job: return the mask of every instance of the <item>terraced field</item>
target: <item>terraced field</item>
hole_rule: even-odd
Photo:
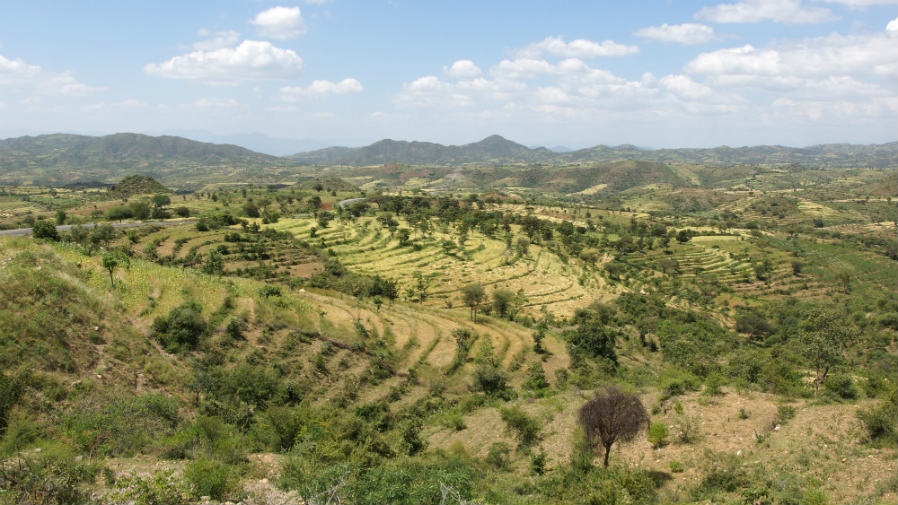
[[[532,245],[525,256],[518,256],[507,248],[505,242],[472,231],[463,245],[458,245],[456,236],[436,231],[428,235],[413,234],[410,246],[401,247],[398,239],[371,218],[363,218],[351,223],[332,222],[329,227],[315,231],[315,238],[310,235],[316,223],[308,219],[285,219],[271,227],[280,231],[288,231],[298,238],[324,246],[350,270],[399,280],[400,293],[415,287],[417,273],[429,280],[434,287],[428,291],[426,303],[431,306],[456,307],[463,313],[460,291],[462,287],[479,281],[487,290],[502,289],[523,293],[525,310],[534,315],[544,311],[566,316],[572,314],[575,309],[598,299],[613,297],[613,291],[596,266],[586,266],[574,259],[566,263],[543,247]],[[452,247],[444,248],[444,242],[452,242]]]

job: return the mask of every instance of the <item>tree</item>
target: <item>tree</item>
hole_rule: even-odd
[[[844,351],[847,345],[853,338],[853,332],[841,316],[831,311],[823,310],[816,310],[807,318],[799,324],[799,341],[802,346],[801,352],[804,357],[808,359],[813,367],[815,376],[813,384],[816,397],[820,387],[827,377],[832,367],[840,363],[843,359]]]
[[[649,424],[650,418],[637,395],[623,392],[617,387],[609,386],[581,407],[579,411],[578,421],[584,432],[586,440],[593,452],[597,452],[600,446],[604,451],[604,467],[609,466],[609,457],[611,448],[615,442],[631,440]]]
[[[510,289],[495,289],[492,293],[492,301],[493,309],[503,318],[510,315],[511,310],[515,295]]]
[[[32,229],[32,237],[38,239],[49,239],[55,241],[59,241],[59,236],[55,225],[49,221],[41,219],[35,222]]]
[[[105,253],[102,258],[103,267],[108,271],[110,279],[110,283],[111,287],[114,287],[114,278],[113,274],[115,269],[118,265],[118,261],[115,256],[109,253]]]
[[[576,329],[566,331],[565,334],[572,357],[588,356],[594,358],[604,358],[615,364],[617,363],[615,348],[617,333],[611,326],[611,311],[606,307],[595,304],[586,309],[581,309],[576,312],[573,320],[577,325]]]
[[[462,288],[463,299],[465,304],[471,308],[471,320],[476,323],[476,317],[477,311],[485,296],[485,291],[483,285],[479,283],[475,283]]]

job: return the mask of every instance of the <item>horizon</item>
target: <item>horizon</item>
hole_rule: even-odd
[[[682,6],[663,0],[635,5],[577,0],[563,4],[533,3],[522,10],[516,2],[366,2],[355,0],[224,0],[210,4],[135,1],[53,5],[13,0],[0,7],[0,138],[65,131],[94,136],[122,130],[150,135],[171,134],[208,142],[236,143],[261,152],[280,151],[295,143],[300,153],[314,146],[364,146],[385,138],[462,145],[497,132],[524,145],[563,146],[575,149],[598,145],[633,144],[651,149],[765,145],[806,146],[834,143],[873,144],[893,141],[898,125],[898,19],[893,0],[707,0]]]
[[[531,150],[544,149],[560,154],[600,147],[605,147],[613,149],[624,147],[631,147],[643,151],[678,150],[711,150],[721,148],[739,149],[765,147],[781,147],[791,149],[802,149],[825,145],[845,145],[868,146],[883,145],[898,142],[898,138],[890,141],[871,143],[830,142],[819,144],[796,145],[776,144],[752,144],[732,145],[724,144],[706,147],[685,146],[673,147],[657,147],[645,146],[626,142],[618,144],[596,143],[578,147],[556,145],[552,146],[545,144],[524,144],[501,134],[490,134],[479,139],[460,143],[450,143],[416,140],[388,138],[383,138],[364,145],[327,145],[312,149],[286,152],[282,154],[277,154],[255,149],[249,146],[232,142],[225,142],[209,141],[178,134],[163,133],[159,134],[123,131],[102,134],[75,133],[58,131],[56,132],[0,138],[0,142],[22,138],[35,138],[45,136],[64,135],[83,136],[93,138],[100,138],[118,135],[141,135],[154,138],[165,137],[173,137],[180,138],[190,141],[218,145],[231,145],[249,150],[257,153],[278,157],[287,157],[332,148],[362,149],[381,142],[388,141],[403,143],[412,143],[417,142],[434,144],[446,147],[463,147],[467,145],[476,144],[492,137],[499,137],[506,141],[521,145]],[[272,138],[270,140],[290,143],[290,139]],[[298,139],[299,143],[308,139]],[[260,134],[249,134],[254,137]]]

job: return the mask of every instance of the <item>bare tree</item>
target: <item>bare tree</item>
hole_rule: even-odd
[[[608,466],[611,447],[617,440],[625,441],[633,439],[638,433],[648,426],[650,418],[637,395],[623,392],[618,387],[608,386],[580,408],[578,421],[584,431],[587,442],[594,452],[598,452],[600,446],[604,451],[604,467]]]

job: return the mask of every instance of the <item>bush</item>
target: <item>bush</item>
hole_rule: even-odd
[[[888,445],[893,446],[898,445],[898,395],[894,395],[891,400],[880,405],[859,411],[858,416],[862,422],[867,432],[867,439],[872,443],[879,445]]]
[[[504,397],[508,396],[508,378],[504,371],[495,366],[487,364],[481,364],[475,369],[472,389],[475,391],[480,391],[490,395]]]
[[[59,241],[59,236],[55,225],[50,221],[41,219],[35,222],[32,228],[32,236],[36,239],[48,239],[54,241]]]
[[[162,469],[150,474],[128,474],[120,475],[116,480],[114,487],[109,497],[113,503],[130,503],[136,505],[180,505],[189,502],[194,497],[189,484],[182,479],[175,476],[174,471],[170,469]]]
[[[841,399],[850,400],[857,399],[859,395],[859,391],[853,378],[849,375],[839,374],[830,377],[824,384],[826,390]]]
[[[195,497],[208,496],[213,499],[220,500],[226,499],[234,490],[235,481],[233,468],[220,462],[206,459],[199,459],[189,463],[184,470],[184,479],[191,487]]]
[[[669,432],[667,427],[664,423],[658,422],[652,422],[648,431],[648,440],[651,444],[653,448],[657,449],[667,445]]]
[[[158,339],[168,352],[176,353],[196,349],[201,339],[208,333],[208,324],[202,313],[202,307],[195,302],[188,302],[175,308],[166,316],[157,317],[152,325],[153,336]]]
[[[77,459],[68,447],[52,446],[35,455],[21,456],[4,462],[0,476],[0,503],[31,504],[59,504],[74,505],[94,503],[82,484],[93,482],[99,470],[97,466],[87,464]]]
[[[511,449],[505,442],[494,442],[489,448],[487,455],[485,459],[488,464],[498,469],[506,469],[509,463],[509,456]]]
[[[540,426],[537,420],[527,414],[517,407],[502,408],[500,414],[502,419],[506,424],[509,431],[513,432],[519,443],[522,448],[530,447],[534,443],[539,440],[539,436]]]

